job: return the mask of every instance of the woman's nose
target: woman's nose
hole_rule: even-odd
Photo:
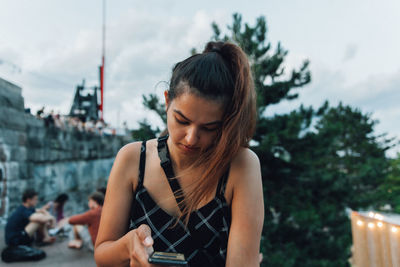
[[[191,146],[195,146],[199,139],[198,132],[198,130],[194,127],[190,127],[187,132],[185,137],[186,143],[186,145]]]

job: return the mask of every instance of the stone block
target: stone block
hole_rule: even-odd
[[[1,144],[0,145],[0,162],[5,162],[9,161],[11,153],[11,150],[10,145],[3,143]]]
[[[27,130],[26,128],[27,137],[29,141],[34,140],[40,140],[39,142],[41,145],[46,136],[46,129],[44,124],[43,121],[42,121],[35,118],[33,119],[39,123],[39,125],[33,125],[27,124]]]
[[[27,160],[33,163],[36,163],[45,162],[46,159],[45,152],[43,149],[39,148],[29,148],[28,146],[27,156]]]
[[[32,177],[29,174],[29,168],[27,162],[28,161],[21,161],[23,162],[19,162],[19,177],[21,180],[25,180],[29,178],[30,177]]]
[[[24,101],[21,92],[21,88],[11,83],[0,78],[0,107],[14,108],[15,109],[24,112]]]
[[[26,130],[25,116],[23,111],[18,111],[14,109],[10,108],[0,108],[0,128],[6,128],[11,130],[24,131]]]
[[[21,162],[22,161],[26,161],[27,157],[26,147],[20,146],[11,146],[10,160],[13,161]]]
[[[20,180],[19,169],[19,163],[17,162],[11,162],[10,161],[3,163],[3,164],[5,168],[5,178],[9,181],[15,181]]]
[[[22,97],[22,96],[15,95],[11,94],[8,95],[3,93],[2,95],[0,92],[0,106],[8,108],[12,108],[20,111],[24,111],[24,101]]]
[[[16,207],[21,204],[22,200],[22,195],[25,190],[29,187],[29,188],[33,188],[32,183],[29,182],[31,181],[25,180],[16,180],[12,181],[9,181],[8,186],[8,197],[10,202],[10,206],[9,207],[11,211]]]
[[[41,119],[39,119],[35,116],[31,114],[25,113],[25,119],[27,126],[27,127],[31,127],[35,128],[40,127],[44,127],[45,125],[43,120]]]
[[[17,145],[22,146],[26,144],[26,133],[23,131],[17,131],[6,128],[0,128],[0,138],[4,141],[1,143],[4,143],[10,145]]]
[[[68,162],[65,167],[65,171],[60,178],[63,182],[63,186],[67,191],[71,191],[78,190],[79,188],[79,180],[80,176],[78,176],[77,164],[75,163]]]

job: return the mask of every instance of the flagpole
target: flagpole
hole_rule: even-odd
[[[100,79],[101,99],[100,109],[101,113],[101,118],[103,121],[104,117],[104,85],[105,61],[105,11],[106,13],[105,8],[106,8],[105,4],[105,0],[103,0],[103,18],[102,37],[102,64],[100,70]]]

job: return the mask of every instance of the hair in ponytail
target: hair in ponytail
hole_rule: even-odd
[[[203,53],[194,55],[175,65],[173,69],[168,96],[170,101],[184,93],[191,93],[201,97],[223,103],[224,110],[221,129],[219,130],[215,145],[200,155],[199,159],[192,165],[191,169],[203,166],[209,166],[199,176],[185,195],[184,209],[181,216],[187,224],[191,212],[195,211],[202,199],[212,193],[222,175],[226,172],[232,160],[237,154],[241,147],[247,147],[254,133],[256,121],[256,103],[254,86],[248,59],[242,49],[236,45],[228,42],[208,42]]]

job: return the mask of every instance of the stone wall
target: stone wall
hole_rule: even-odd
[[[39,192],[39,206],[55,198],[59,193],[66,192],[70,198],[65,207],[67,215],[82,211],[87,208],[87,196],[97,188],[106,186],[107,179],[112,166],[115,155],[122,146],[129,141],[125,138],[113,136],[102,136],[93,133],[81,132],[74,128],[69,130],[62,130],[53,126],[46,127],[43,121],[30,114],[25,113],[24,102],[21,92],[21,88],[0,78],[0,223],[4,222],[12,210],[21,203],[22,192],[27,188],[32,188]]]

